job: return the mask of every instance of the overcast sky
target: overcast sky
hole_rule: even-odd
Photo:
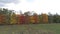
[[[46,13],[51,12],[53,14],[57,13],[60,14],[60,0],[0,0],[0,7],[5,8],[12,9],[17,11],[22,10],[22,12],[30,11],[34,11],[39,14],[40,13]],[[19,13],[18,11],[17,13]]]

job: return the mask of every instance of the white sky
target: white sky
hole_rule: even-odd
[[[53,14],[57,13],[60,14],[60,0],[19,0],[19,3],[18,4],[10,3],[5,5],[4,8],[13,9],[17,11],[22,10],[23,13],[27,11],[34,11],[39,14],[40,13],[46,13],[51,12]],[[18,11],[17,13],[19,13]]]

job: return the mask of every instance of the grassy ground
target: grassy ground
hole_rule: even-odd
[[[0,34],[60,34],[60,24],[31,24],[27,25],[1,25],[0,28]]]

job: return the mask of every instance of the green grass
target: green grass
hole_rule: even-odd
[[[35,30],[36,31],[38,32],[40,30],[48,32],[53,32],[55,34],[60,34],[60,24],[30,24],[28,25],[4,25],[0,26],[0,34],[18,34],[16,33],[20,34],[21,33],[22,34],[22,32],[27,32],[29,31],[26,31],[30,29],[32,34]]]

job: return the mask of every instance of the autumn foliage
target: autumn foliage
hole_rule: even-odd
[[[9,19],[11,25],[12,24],[36,24],[40,23],[39,20],[40,20],[39,16],[35,13],[33,15],[27,16],[24,14],[18,14],[12,13],[10,16],[10,21]],[[42,14],[42,18],[41,22],[44,23],[48,23],[48,16],[46,14]],[[5,15],[1,14],[3,15],[0,15],[0,24],[6,23],[5,22],[5,18],[6,20]]]
[[[3,15],[0,15],[0,24],[4,24],[6,19],[5,20],[5,15],[1,14]]]
[[[10,18],[10,24],[16,24],[17,23],[17,19],[15,13],[13,13]]]
[[[42,22],[44,23],[48,23],[48,15],[46,14],[42,14]]]
[[[20,22],[19,20],[20,24],[25,24],[25,17],[22,13],[22,15],[20,15]]]
[[[37,13],[26,12],[22,14],[21,12],[20,14],[17,14],[13,10],[4,9],[2,10],[2,9],[0,9],[0,24],[39,24],[40,23],[40,24],[42,23],[45,24],[46,23],[46,24],[50,22],[60,22],[60,16],[58,16],[58,14],[52,16],[51,14],[48,15],[48,14],[45,14],[45,13],[39,14],[39,15]],[[57,16],[58,16],[58,17]],[[56,20],[57,19],[57,20]]]

